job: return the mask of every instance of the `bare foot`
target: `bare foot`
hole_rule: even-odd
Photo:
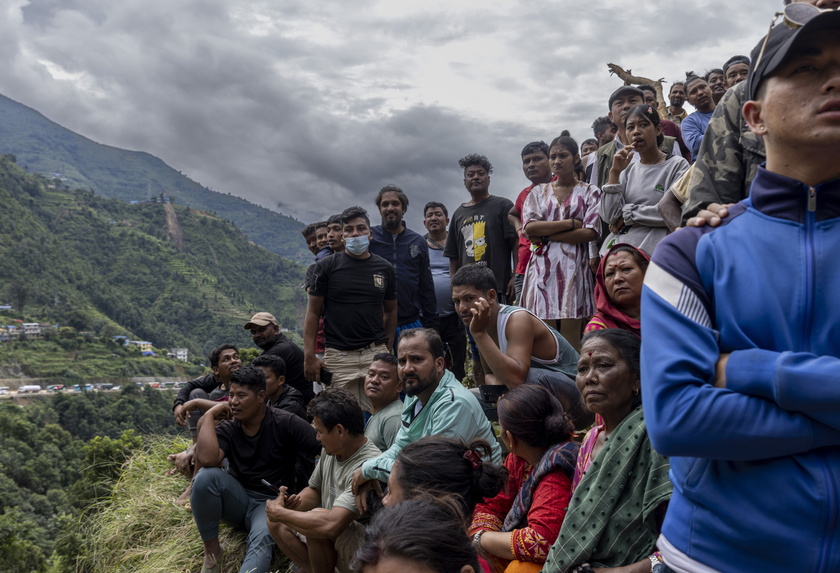
[[[192,484],[190,484],[186,489],[173,503],[177,506],[185,506],[188,510],[191,509],[189,505],[190,501],[190,497]]]
[[[204,555],[203,566],[208,569],[211,569],[219,563],[221,558],[222,550],[218,537],[204,542]]]

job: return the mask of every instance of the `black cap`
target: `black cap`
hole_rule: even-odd
[[[725,74],[728,69],[734,65],[739,64],[745,64],[749,66],[751,62],[747,56],[741,55],[735,55],[728,60],[724,63],[722,69]]]
[[[807,21],[802,27],[795,29],[783,23],[775,25],[770,31],[766,47],[756,68],[756,62],[766,39],[761,40],[751,53],[752,64],[747,82],[747,95],[750,100],[755,99],[758,90],[763,80],[772,75],[780,66],[792,50],[796,48],[801,40],[814,32],[828,29],[835,30],[840,30],[840,10],[827,10],[820,12],[814,17]],[[817,10],[810,5],[803,4],[796,8]],[[797,5],[791,4],[786,8],[791,8]]]
[[[612,105],[615,99],[621,95],[627,93],[631,93],[637,95],[641,98],[643,104],[644,100],[644,93],[638,88],[634,86],[630,85],[624,85],[619,88],[613,92],[608,101],[608,108],[611,112]]]

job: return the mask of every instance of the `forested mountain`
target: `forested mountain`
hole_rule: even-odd
[[[250,242],[233,224],[214,215],[170,203],[146,203],[134,205],[79,190],[57,189],[45,178],[30,175],[17,166],[11,156],[0,157],[0,201],[4,207],[0,237],[0,303],[10,303],[26,322],[49,321],[101,336],[124,334],[153,342],[157,348],[188,347],[194,356],[224,342],[251,343],[242,326],[255,311],[271,311],[283,327],[296,330],[304,309],[303,267]]]
[[[49,573],[109,571],[119,570],[77,567],[75,561],[89,551],[108,551],[107,547],[91,547],[85,543],[80,527],[97,519],[92,503],[107,497],[120,474],[121,464],[145,445],[143,440],[161,440],[163,435],[185,434],[174,425],[170,410],[173,394],[146,387],[141,389],[131,383],[120,392],[87,392],[35,400],[23,408],[9,400],[0,400],[0,557],[0,573],[46,572],[49,566]],[[162,463],[151,478],[173,482],[171,487],[185,487],[162,475],[166,468]]]
[[[310,255],[298,231],[304,226],[298,221],[234,196],[210,190],[170,167],[160,159],[147,153],[125,150],[97,143],[51,121],[35,110],[0,95],[0,154],[10,154],[16,156],[20,165],[30,172],[43,174],[51,178],[60,178],[69,188],[87,188],[102,196],[118,198],[124,201],[145,200],[163,193],[175,197],[176,202],[199,210],[213,212],[232,222],[244,232],[249,239],[275,253],[299,262],[309,261]]]

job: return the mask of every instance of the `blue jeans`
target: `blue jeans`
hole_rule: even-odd
[[[222,520],[234,527],[248,532],[245,557],[239,573],[264,573],[269,571],[275,543],[268,529],[265,502],[270,496],[247,490],[232,476],[219,467],[209,468],[205,467],[200,470],[193,479],[190,501],[195,522],[202,540],[207,541],[218,537],[219,525]]]

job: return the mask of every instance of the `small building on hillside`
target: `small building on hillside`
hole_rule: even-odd
[[[13,341],[19,340],[22,334],[22,329],[15,325],[8,325],[4,326],[0,326],[0,342]]]
[[[181,361],[188,362],[188,349],[184,348],[172,348],[167,353],[168,357]]]
[[[142,352],[148,352],[152,350],[152,343],[148,341],[140,341],[130,340],[128,344],[132,346],[138,347]]]
[[[42,333],[41,325],[38,323],[23,323],[22,325],[24,336],[28,339],[33,339],[40,338]]]

